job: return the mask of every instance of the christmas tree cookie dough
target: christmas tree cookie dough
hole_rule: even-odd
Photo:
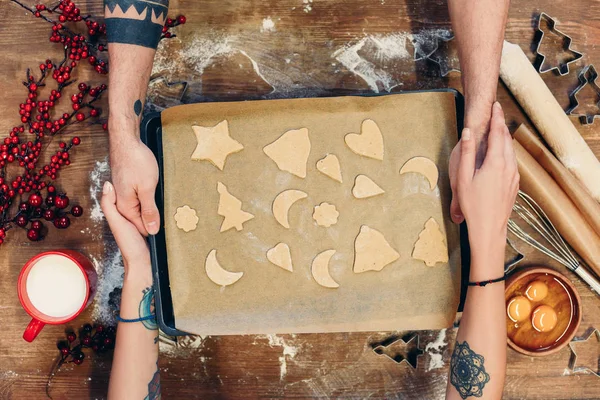
[[[210,280],[216,284],[220,286],[226,286],[231,285],[235,283],[243,276],[244,272],[231,272],[226,270],[222,268],[216,257],[217,250],[213,248],[209,253],[206,258],[205,265],[205,270]]]
[[[229,193],[226,186],[222,183],[218,181],[217,186],[217,190],[220,196],[217,214],[224,217],[220,230],[220,232],[224,232],[234,227],[240,232],[243,228],[243,223],[244,223],[254,218],[254,215],[244,211],[241,208],[242,205],[241,201]]]
[[[186,205],[182,207],[178,207],[174,216],[178,228],[184,230],[185,232],[189,232],[196,229],[199,218],[198,218],[195,210]]]
[[[372,180],[365,175],[359,175],[355,178],[355,182],[352,191],[353,196],[358,199],[362,199],[377,196],[386,192]]]
[[[288,131],[275,141],[263,148],[264,153],[275,162],[280,170],[285,171],[301,178],[306,178],[307,163],[311,147],[307,128]]]
[[[221,170],[223,170],[225,165],[226,160],[229,155],[240,151],[244,148],[243,145],[230,137],[228,126],[228,121],[224,120],[215,126],[211,127],[195,126],[191,126],[197,139],[197,145],[191,157],[192,160],[199,161],[207,160]]]
[[[338,182],[343,183],[341,168],[339,160],[337,156],[333,154],[328,154],[327,156],[317,162],[316,165],[317,170],[325,175]]]
[[[435,188],[437,184],[439,176],[439,172],[437,167],[435,163],[428,158],[419,156],[412,158],[405,163],[400,170],[400,175],[411,172],[419,173],[426,177],[429,183],[431,191]]]
[[[293,268],[290,249],[288,245],[284,243],[278,243],[276,246],[268,250],[266,254],[268,260],[273,264],[283,269],[293,272]]]
[[[424,228],[414,246],[412,258],[424,261],[427,266],[433,266],[437,263],[448,263],[448,251],[444,234],[442,233],[438,224],[432,217],[426,223]]]
[[[379,160],[383,160],[384,154],[384,148],[383,137],[379,128],[375,121],[367,119],[363,121],[360,134],[354,133],[347,134],[345,137],[345,144],[355,153],[362,156]]]
[[[330,204],[326,202],[321,203],[321,204],[314,207],[313,218],[318,225],[324,227],[330,227],[338,222],[339,213],[334,205]]]
[[[291,228],[290,227],[288,219],[289,210],[294,203],[299,200],[308,197],[307,193],[302,191],[293,189],[289,189],[280,193],[273,201],[272,210],[274,216],[277,222],[287,229]]]
[[[393,249],[385,238],[382,233],[365,225],[362,225],[359,233],[355,240],[355,252],[354,265],[353,269],[355,273],[359,273],[367,271],[380,271],[386,266],[399,259],[400,255]]]

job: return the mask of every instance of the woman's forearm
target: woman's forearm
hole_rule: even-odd
[[[451,359],[447,399],[458,399],[479,396],[483,399],[501,399],[503,391],[506,365],[506,326],[504,292],[504,281],[481,286],[469,287],[454,349]],[[504,236],[500,236],[494,244],[485,246],[475,245],[472,249],[470,281],[483,281],[502,277],[504,272]]]
[[[119,322],[117,330],[116,345],[110,379],[108,398],[113,399],[155,399],[160,398],[160,377],[157,363],[158,359],[158,331],[155,319],[136,322]],[[154,292],[152,288],[152,278],[149,265],[129,266],[124,281],[121,298],[120,317],[129,320],[146,317],[154,314]]]

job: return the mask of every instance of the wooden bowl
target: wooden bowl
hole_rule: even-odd
[[[514,322],[506,315],[507,325],[508,345],[516,351],[529,356],[540,356],[549,355],[557,352],[568,344],[575,334],[580,324],[582,316],[581,300],[573,284],[563,275],[550,268],[542,267],[529,267],[516,272],[508,278],[505,291],[506,306],[514,296],[525,295],[528,285],[535,280],[544,282],[548,287],[548,295],[540,301],[531,301],[531,311],[541,305],[547,305],[553,308],[557,314],[557,324],[550,332],[540,332],[532,326],[531,315],[522,322]]]

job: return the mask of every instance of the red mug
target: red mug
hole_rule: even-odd
[[[69,322],[77,317],[91,302],[95,293],[97,280],[97,275],[93,265],[89,259],[74,250],[56,250],[41,253],[30,259],[21,270],[18,280],[18,294],[22,307],[32,318],[23,335],[24,339],[30,343],[34,340],[46,324],[57,325]]]

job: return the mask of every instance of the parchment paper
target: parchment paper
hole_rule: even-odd
[[[453,93],[439,92],[369,97],[349,97],[318,99],[302,99],[186,105],[165,110],[162,114],[165,194],[165,224],[170,282],[177,328],[192,333],[206,335],[425,329],[439,329],[452,325],[459,300],[460,278],[460,249],[458,228],[449,221],[450,191],[447,170],[449,154],[457,141],[455,101]],[[289,129],[309,128],[311,147],[306,180],[281,171],[261,150]],[[191,161],[190,157],[197,143],[191,125],[212,126],[227,119],[231,136],[243,144],[245,150],[229,156],[223,172],[207,162]],[[356,274],[352,271],[355,239],[363,223],[380,231],[401,256],[399,260],[387,266],[381,271]],[[430,267],[411,257],[413,246],[427,219],[433,216],[447,235],[450,263]],[[384,162],[357,156],[343,143],[346,133],[360,132],[362,120],[374,119],[382,130],[385,148]],[[233,195],[242,201],[242,209],[255,215],[239,233],[234,229],[219,234],[222,217],[217,215],[218,198],[217,181],[222,181]],[[290,210],[290,229],[285,229],[275,221],[271,209],[273,199],[285,189],[299,189],[308,193],[308,198],[298,201]],[[431,192],[427,180],[419,174],[398,175],[401,166],[414,155],[432,158],[440,170],[439,186]],[[312,278],[310,268],[313,257],[327,249],[338,250],[330,262],[330,272],[341,287],[334,289],[321,288]],[[223,288],[210,281],[205,272],[205,258],[212,249],[217,249],[217,259],[226,270],[245,272],[236,284]],[[354,199],[351,194],[355,175],[366,174],[387,192],[383,195],[369,199]],[[281,241],[291,247],[294,272],[286,271],[266,261],[266,251]],[[312,218],[313,207],[322,202],[334,203],[340,213],[339,222],[330,228],[318,227]],[[335,153],[340,160],[344,183],[340,184],[317,171],[315,163],[329,153]],[[177,207],[188,205],[197,211],[200,221],[196,230],[188,233],[178,229],[173,217]]]

